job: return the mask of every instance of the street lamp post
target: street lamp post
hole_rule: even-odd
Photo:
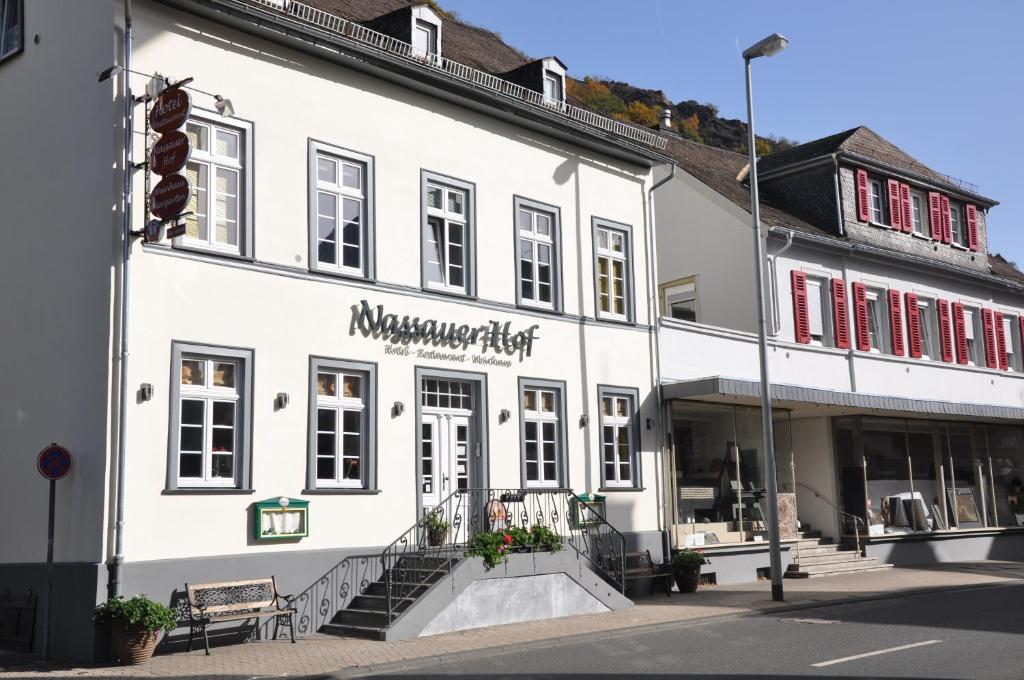
[[[757,305],[763,445],[768,502],[768,525],[772,590],[772,600],[781,602],[784,598],[781,563],[778,512],[778,493],[774,449],[770,386],[768,363],[763,263],[764,253],[764,243],[761,237],[756,158],[756,139],[754,127],[751,76],[751,61],[756,58],[773,56],[785,48],[789,40],[776,33],[763,39],[743,52],[745,67],[748,126],[748,142],[750,162],[749,176],[751,195],[751,208],[756,259],[755,268]]]

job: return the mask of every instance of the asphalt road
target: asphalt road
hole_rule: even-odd
[[[558,646],[491,652],[375,676],[431,678],[452,676],[499,678],[592,678],[644,676],[651,677],[778,680],[786,678],[896,678],[921,680],[986,679],[1024,680],[1024,583],[911,596],[772,614],[751,615],[670,628],[605,635]]]

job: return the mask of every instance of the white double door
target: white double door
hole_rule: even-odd
[[[420,463],[420,481],[423,507],[426,511],[436,506],[457,490],[470,488],[472,454],[475,447],[471,415],[464,413],[452,413],[423,411],[421,422]]]

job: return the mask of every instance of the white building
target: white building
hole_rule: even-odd
[[[4,517],[0,554],[0,586],[45,591],[47,485],[34,468],[34,454],[53,441],[75,454],[75,470],[57,485],[53,645],[55,654],[92,655],[91,607],[113,591],[171,601],[188,583],[276,575],[284,592],[304,593],[308,630],[334,617],[380,570],[382,550],[458,489],[487,489],[507,503],[525,488],[567,522],[567,490],[604,496],[607,522],[625,535],[626,548],[661,551],[660,450],[650,196],[659,137],[565,104],[564,66],[554,58],[530,61],[492,35],[399,0],[380,3],[240,0],[133,1],[131,70],[98,84],[96,71],[123,63],[124,3],[8,2],[0,3],[14,27],[4,40],[19,47],[0,63],[1,90],[0,121],[6,154],[0,181],[4,243],[0,253],[6,285],[2,373],[8,398],[0,416]],[[121,251],[124,80],[138,98],[156,72],[173,83],[189,76],[193,106],[185,131],[194,149],[185,171],[193,187],[183,236],[152,244],[133,237],[127,281]],[[308,516],[297,524],[261,521],[255,502],[282,497],[308,502]],[[142,167],[134,173],[132,228],[140,231],[148,220],[144,198],[159,179]],[[119,441],[121,295],[128,289],[124,439]],[[326,620],[311,592],[321,578],[351,579],[353,592],[334,592]],[[148,100],[134,105],[134,163],[146,160]],[[236,115],[220,115],[213,92],[229,99]],[[302,539],[266,540],[278,533],[306,530]]]

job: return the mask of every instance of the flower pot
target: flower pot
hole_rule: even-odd
[[[700,580],[701,568],[698,564],[698,566],[686,568],[678,568],[673,571],[673,577],[680,593],[692,593],[697,591]]]
[[[158,640],[158,631],[150,630],[142,626],[127,626],[120,620],[114,620],[111,626],[111,654],[114,659],[125,665],[135,665],[144,663],[151,658]]]
[[[440,529],[428,528],[427,535],[428,533],[428,542],[430,546],[439,546],[443,545],[448,533],[448,528]]]

